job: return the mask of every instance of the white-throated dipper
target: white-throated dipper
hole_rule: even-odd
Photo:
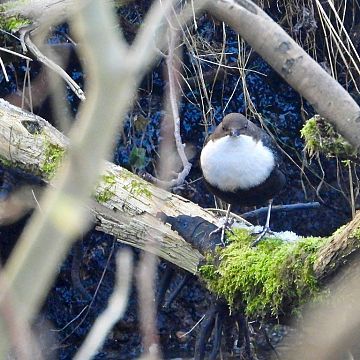
[[[286,181],[284,168],[281,155],[276,145],[270,136],[240,113],[229,113],[221,122],[207,140],[200,156],[200,163],[205,182],[209,190],[222,200],[230,204],[227,215],[227,220],[231,204],[250,206],[260,205],[268,201],[269,205],[266,223],[262,231],[252,245],[256,245],[269,230],[270,215],[273,197],[280,192]]]

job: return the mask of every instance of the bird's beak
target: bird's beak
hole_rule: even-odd
[[[240,136],[241,132],[240,129],[231,129],[230,132],[230,136],[235,137],[236,137]]]

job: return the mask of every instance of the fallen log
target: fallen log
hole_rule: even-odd
[[[167,225],[161,222],[156,215],[161,211],[170,216],[186,215],[191,216],[199,216],[212,223],[216,223],[216,218],[210,213],[190,201],[152,185],[125,169],[109,162],[104,162],[104,172],[94,193],[94,197],[98,202],[91,210],[93,215],[97,220],[97,229],[103,231],[114,234],[120,241],[142,249],[146,248],[159,256],[192,273],[196,273],[198,264],[203,257],[187,243]],[[42,118],[26,112],[0,99],[0,161],[4,167],[14,167],[40,177],[51,184],[51,179],[65,154],[69,143],[66,137]]]

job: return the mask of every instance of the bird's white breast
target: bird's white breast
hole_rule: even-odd
[[[201,167],[205,178],[207,182],[223,191],[234,191],[238,189],[246,190],[262,183],[267,179],[274,167],[275,163],[273,153],[260,141],[256,142],[252,137],[245,135],[241,135],[238,137],[233,137],[227,136],[217,139],[209,141],[203,149],[200,157]]]

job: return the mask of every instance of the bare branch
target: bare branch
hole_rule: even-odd
[[[27,60],[32,61],[32,59],[24,55],[6,48],[0,47],[0,51],[6,52],[19,57]]]
[[[178,174],[177,178],[171,185],[171,187],[178,186],[183,183],[186,177],[189,173],[192,165],[189,162],[186,156],[184,149],[185,144],[182,143],[180,132],[180,119],[178,106],[177,101],[178,98],[177,93],[175,86],[175,60],[174,55],[176,44],[176,40],[178,31],[171,27],[169,29],[169,50],[168,55],[166,59],[167,68],[168,72],[169,90],[169,96],[174,124],[174,135],[177,151],[181,159],[183,166],[182,172]]]
[[[353,250],[351,257],[346,257],[346,252],[349,253],[351,245],[346,243],[346,241],[342,241],[335,246],[331,254],[329,252],[327,259],[332,260],[325,265],[329,271],[324,272],[327,275],[336,269],[335,263],[337,258],[341,263],[347,263],[332,281],[326,280],[326,294],[322,300],[311,303],[306,306],[300,321],[297,325],[298,330],[292,333],[284,342],[280,354],[280,358],[299,360],[305,359],[314,360],[335,360],[348,357],[350,359],[358,358],[349,352],[358,349],[358,341],[360,312],[360,308],[358,300],[360,296],[360,289],[359,285],[360,271],[359,253]],[[359,212],[354,220],[357,224],[355,229],[359,230]],[[358,245],[358,238],[353,239]],[[349,234],[345,228],[345,236]],[[315,268],[315,273],[319,270]],[[336,234],[333,239],[336,240]],[[331,245],[330,243],[327,252]]]
[[[166,114],[162,121],[162,141],[160,145],[160,160],[161,162],[160,177],[168,179],[173,178],[170,180],[162,180],[147,173],[141,174],[145,179],[163,188],[170,189],[182,185],[190,171],[192,166],[188,160],[184,150],[185,146],[182,141],[180,131],[180,119],[178,106],[179,92],[175,85],[179,83],[176,80],[176,75],[179,71],[179,61],[175,55],[178,35],[179,31],[175,29],[173,24],[169,21],[170,25],[168,33],[168,54],[166,57],[166,63],[168,79],[168,86],[166,96],[166,104],[167,110],[172,114]],[[180,158],[182,165],[182,171],[176,172],[176,167],[174,159],[176,155],[172,156],[175,151],[173,144],[175,139],[177,153]],[[171,133],[173,133],[174,139]]]
[[[136,275],[139,304],[138,308],[140,316],[140,327],[142,335],[142,341],[145,353],[150,355],[155,359],[161,359],[159,343],[159,338],[156,323],[156,318],[155,287],[155,279],[157,267],[157,258],[151,252],[144,251],[141,256],[141,260],[138,266]],[[154,244],[148,244],[147,248],[157,245],[153,243]]]
[[[296,90],[309,101],[316,111],[334,125],[339,132],[356,148],[360,148],[360,108],[345,89],[333,78],[315,61],[278,25],[262,10],[250,0],[212,0],[207,3],[207,8],[220,19],[228,24],[244,38],[251,46],[259,54]]]
[[[30,37],[31,29],[26,29],[21,31],[23,32],[22,36],[22,40],[23,39],[27,49],[36,57],[38,61],[42,62],[44,64],[60,76],[68,85],[73,92],[77,95],[80,100],[85,101],[85,94],[77,83],[58,65],[49,58],[42,53],[39,49],[32,41]]]
[[[18,303],[10,293],[8,293],[3,295],[0,301],[0,314],[4,322],[12,349],[13,353],[18,360],[26,360],[35,358],[41,360],[43,359],[39,346],[34,336],[30,325],[28,321],[20,317],[17,311]],[[6,280],[1,272],[0,275],[0,282],[1,288],[6,288]]]
[[[308,203],[301,203],[285,205],[276,205],[272,207],[272,212],[287,212],[301,210],[306,210],[319,208],[321,206],[320,203],[316,202],[310,202]],[[261,207],[261,208],[241,214],[241,217],[248,218],[261,215],[267,213],[268,209],[268,207]]]
[[[131,281],[133,270],[133,261],[131,252],[128,250],[123,250],[116,256],[116,281],[113,292],[109,300],[108,306],[104,311],[97,319],[86,338],[80,349],[74,358],[74,360],[84,360],[91,359],[101,347],[105,340],[108,333],[113,327],[123,316],[125,312],[131,287]]]

